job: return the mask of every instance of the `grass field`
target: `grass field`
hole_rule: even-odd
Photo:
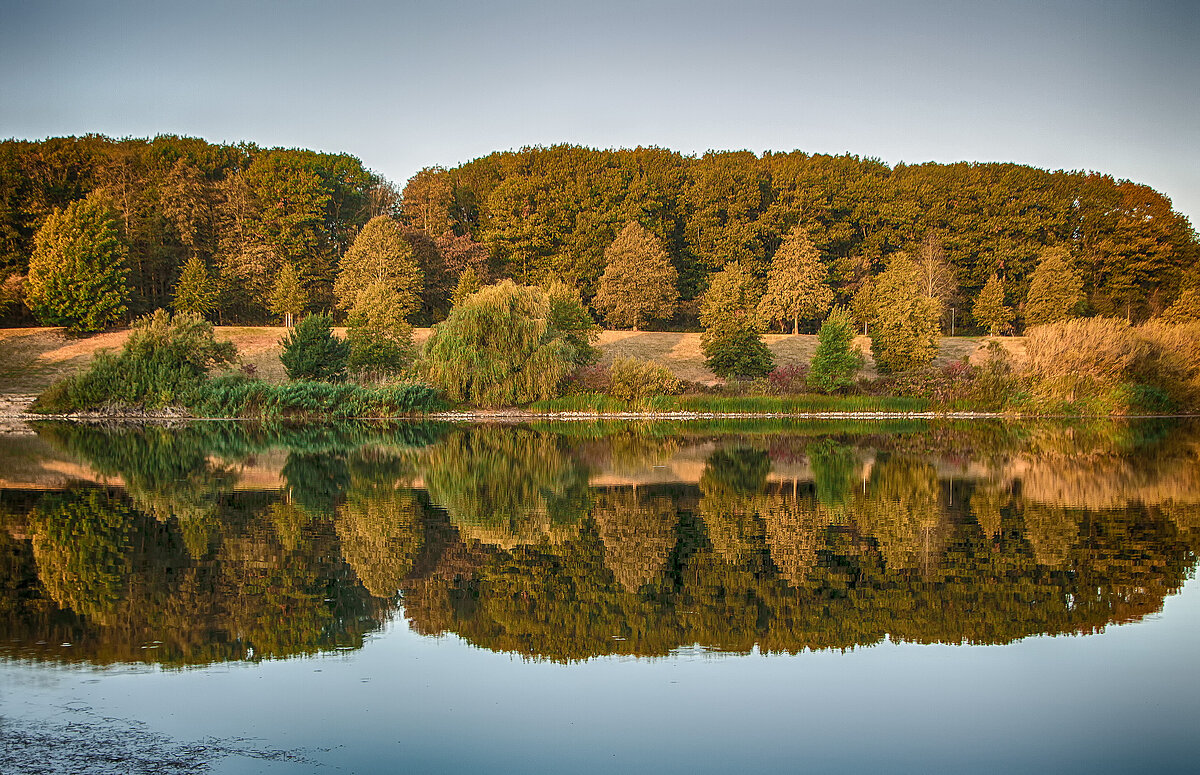
[[[80,337],[69,337],[59,328],[0,329],[0,403],[19,403],[40,393],[55,381],[86,368],[101,348],[120,348],[128,335],[127,329]],[[698,333],[603,331],[598,339],[603,360],[608,361],[617,356],[631,357],[663,363],[680,379],[711,384],[720,380],[705,366]],[[285,374],[279,359],[279,341],[286,330],[279,327],[216,327],[217,338],[235,342],[242,364],[252,364],[258,376],[272,383],[284,382]],[[812,335],[767,335],[765,339],[779,365],[807,363],[816,349],[816,337]],[[986,340],[974,337],[944,337],[937,362],[944,363],[970,356],[981,348]],[[869,356],[869,339],[859,336],[856,343],[868,355],[864,376],[875,376],[874,363]],[[1019,337],[1005,337],[1001,342],[1019,357],[1023,342]],[[419,344],[429,337],[429,329],[416,329],[414,339]]]

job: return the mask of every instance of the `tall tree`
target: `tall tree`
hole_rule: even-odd
[[[1066,247],[1057,246],[1043,249],[1027,294],[1024,311],[1026,327],[1042,325],[1073,317],[1084,299],[1081,281]]]
[[[667,318],[674,314],[679,298],[677,286],[678,275],[657,238],[638,223],[630,221],[604,252],[606,266],[592,304],[614,328],[630,327],[635,331],[648,322]]]
[[[115,322],[126,312],[129,296],[127,283],[128,269],[125,262],[127,251],[119,236],[119,225],[115,214],[107,203],[95,196],[69,204],[65,210],[54,210],[37,234],[25,287],[26,303],[43,324],[62,325],[74,332],[98,331]]]
[[[937,352],[941,311],[940,302],[926,294],[926,278],[921,267],[905,253],[899,252],[892,255],[887,269],[873,283],[873,297],[874,314],[871,327],[872,353],[881,371],[894,373],[919,368],[931,363]]]
[[[700,299],[700,322],[703,329],[713,328],[722,320],[736,315],[752,320],[757,319],[754,313],[757,308],[760,296],[757,284],[753,277],[740,262],[733,261],[712,276],[708,288]]]
[[[379,282],[392,293],[392,302],[405,318],[419,309],[424,277],[414,255],[412,247],[399,224],[385,216],[378,216],[367,223],[341,260],[340,269],[334,288],[337,305],[342,309],[351,310],[358,304],[358,296],[367,288]]]
[[[1008,332],[1015,317],[1014,311],[1005,304],[1004,284],[998,274],[993,274],[989,279],[976,299],[973,309],[973,317],[993,336]]]
[[[173,305],[176,312],[191,312],[204,318],[216,309],[218,298],[218,286],[210,275],[204,261],[198,256],[193,255],[186,263],[175,288]]]
[[[269,300],[269,307],[272,313],[281,318],[286,328],[292,328],[295,317],[303,313],[308,303],[308,295],[303,285],[298,271],[294,265],[289,262],[283,264],[279,272]]]
[[[702,326],[701,343],[707,365],[720,377],[755,378],[765,376],[773,367],[773,359],[762,338],[762,333],[754,312],[759,302],[754,281],[738,261],[732,261],[715,275],[701,300],[700,320]]]
[[[863,355],[853,346],[854,326],[849,311],[842,307],[835,307],[823,323],[818,333],[818,345],[810,365],[809,384],[822,392],[830,393],[852,385],[856,374],[863,364]]]
[[[794,333],[799,334],[800,319],[818,318],[824,314],[832,303],[834,295],[828,283],[828,271],[803,226],[796,226],[771,260],[767,275],[767,288],[758,306],[759,318],[765,322],[792,320]]]

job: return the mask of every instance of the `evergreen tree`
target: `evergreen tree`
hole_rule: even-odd
[[[828,271],[804,228],[798,225],[772,257],[767,276],[767,288],[758,306],[759,317],[764,322],[792,320],[794,333],[798,335],[800,318],[817,318],[827,311],[833,300],[833,292],[828,283]]]
[[[842,306],[833,309],[822,325],[818,333],[818,345],[810,365],[809,384],[824,393],[831,393],[853,384],[855,376],[863,364],[863,355],[853,347],[854,324],[849,312]]]
[[[634,331],[649,321],[667,318],[674,314],[679,298],[677,286],[678,274],[656,237],[636,222],[629,222],[604,252],[606,266],[592,304],[614,328],[631,327]]]
[[[291,328],[294,323],[294,318],[304,311],[308,302],[308,295],[302,283],[298,272],[294,265],[286,261],[281,267],[269,300],[269,308],[272,313],[282,319],[286,328]]]
[[[406,318],[419,309],[424,278],[411,244],[400,225],[387,216],[377,216],[364,226],[351,247],[341,259],[340,268],[334,287],[337,304],[341,309],[352,310],[358,302],[358,296],[373,284],[381,283],[388,288],[399,313]]]
[[[468,297],[478,291],[482,288],[482,280],[475,267],[467,266],[459,276],[458,282],[451,298],[452,307],[460,306]]]
[[[283,348],[280,358],[290,379],[338,382],[345,380],[350,347],[348,343],[333,334],[329,316],[321,314],[305,316],[281,341]]]
[[[193,256],[187,261],[176,285],[173,305],[176,312],[189,312],[205,317],[217,308],[218,290],[216,282],[209,274],[204,260],[197,256]]]
[[[1048,247],[1042,250],[1037,267],[1033,273],[1026,299],[1024,313],[1026,328],[1041,325],[1073,317],[1083,300],[1082,283],[1066,247]]]
[[[990,277],[977,298],[973,308],[973,315],[978,322],[987,329],[989,334],[995,336],[1009,331],[1015,316],[1014,311],[1005,304],[1004,284],[999,275],[994,273]]]
[[[26,304],[44,325],[61,325],[76,333],[100,330],[117,321],[127,310],[129,291],[127,284],[128,270],[125,262],[127,250],[120,238],[116,216],[106,203],[94,196],[72,203],[64,210],[55,210],[38,231],[25,285]]]
[[[902,251],[891,256],[888,267],[875,281],[872,294],[874,311],[871,327],[872,353],[880,370],[884,372],[899,372],[919,368],[931,363],[937,352],[941,311],[939,302],[926,294],[925,278],[920,267]]]

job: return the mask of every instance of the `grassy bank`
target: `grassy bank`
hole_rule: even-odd
[[[655,396],[639,401],[624,401],[602,393],[588,393],[567,396],[533,403],[529,408],[532,412],[561,412],[603,413],[646,412],[664,413],[677,412],[727,414],[744,413],[771,414],[835,413],[908,413],[929,411],[932,405],[928,399],[899,397],[803,395],[789,396],[738,396],[702,395]]]

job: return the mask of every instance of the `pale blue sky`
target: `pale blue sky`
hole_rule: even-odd
[[[710,149],[801,150],[877,157],[887,161],[1014,161],[1051,169],[1094,169],[1162,190],[1197,225],[1200,212],[1200,2],[771,2],[476,2],[412,3],[363,0],[338,2],[0,1],[0,137],[30,138],[96,132],[117,136],[150,136],[161,133],[348,152],[400,185],[423,165],[451,166],[495,150],[565,141],[603,148],[658,145],[693,154]]]

